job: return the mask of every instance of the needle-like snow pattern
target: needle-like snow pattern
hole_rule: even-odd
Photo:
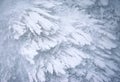
[[[0,82],[119,82],[120,80],[120,14],[119,16],[120,11],[119,0],[60,0],[20,0],[22,1],[16,0],[5,0],[1,1],[0,12],[1,13],[0,18]]]

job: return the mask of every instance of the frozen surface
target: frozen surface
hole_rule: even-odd
[[[120,4],[120,0],[0,0],[0,82],[120,82]]]

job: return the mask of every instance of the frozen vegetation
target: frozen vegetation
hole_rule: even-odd
[[[120,82],[120,0],[0,0],[0,82]]]

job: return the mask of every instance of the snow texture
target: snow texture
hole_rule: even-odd
[[[120,4],[120,0],[0,0],[0,82],[120,82]]]

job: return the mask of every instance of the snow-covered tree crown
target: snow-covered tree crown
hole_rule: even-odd
[[[20,1],[16,0],[12,0],[8,1],[6,0],[2,3],[0,13],[1,11],[0,22],[1,20],[0,27],[0,57],[0,82],[59,82],[116,82],[120,80],[119,76],[120,50],[119,52],[120,47],[119,38],[120,40],[119,33],[119,13],[119,7],[114,4],[120,3],[118,0],[114,0],[117,1],[113,3],[112,0],[98,0],[100,1],[94,0],[25,0],[27,1],[22,0]]]

